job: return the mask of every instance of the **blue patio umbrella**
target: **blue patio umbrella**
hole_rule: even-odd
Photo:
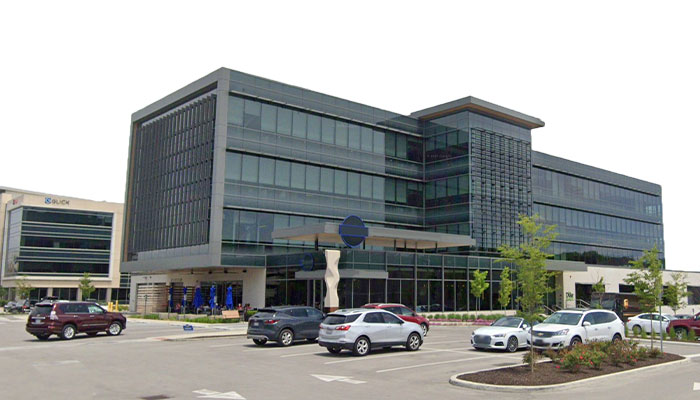
[[[174,287],[170,286],[169,291],[169,308],[172,309],[173,309],[174,306],[173,301],[173,288]]]
[[[200,287],[196,287],[195,289],[195,293],[193,302],[193,306],[195,310],[202,306],[203,305],[203,301]]]
[[[233,307],[233,297],[232,288],[230,285],[227,289],[226,299],[225,304],[228,309],[232,309]]]
[[[213,284],[210,289],[210,295],[209,304],[212,310],[213,309],[216,307],[216,288]]]

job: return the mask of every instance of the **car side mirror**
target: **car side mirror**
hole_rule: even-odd
[[[403,320],[399,319],[399,324],[403,324],[406,322]]]
[[[591,323],[587,321],[586,321],[584,322],[583,322],[582,326],[585,327],[591,326]]]

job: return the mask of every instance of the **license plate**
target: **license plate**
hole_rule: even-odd
[[[253,326],[259,326],[259,322],[255,322],[254,321]]]
[[[535,345],[543,345],[544,343],[544,341],[540,340],[535,340]]]
[[[40,324],[42,320],[40,319],[33,319],[33,324]]]
[[[332,329],[325,329],[326,334],[332,334],[334,330]]]

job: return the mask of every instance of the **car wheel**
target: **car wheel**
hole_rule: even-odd
[[[581,338],[579,336],[575,336],[571,339],[570,346],[570,347],[574,347],[577,345],[581,344],[582,342]]]
[[[327,349],[330,353],[334,354],[338,354],[340,353],[342,349],[341,348],[333,347],[328,347]]]
[[[621,335],[616,333],[613,337],[612,340],[612,342],[618,342],[622,340],[622,339]]]
[[[108,329],[108,334],[112,336],[116,336],[120,334],[122,330],[122,327],[120,323],[116,321],[115,321],[110,324],[110,325]]]
[[[412,332],[409,336],[406,343],[406,349],[409,351],[415,351],[419,349],[421,345],[420,335],[416,332]]]
[[[353,354],[356,356],[364,356],[368,354],[370,349],[370,343],[369,339],[363,336],[362,336],[355,341],[353,348]]]
[[[674,332],[675,334],[675,338],[678,340],[683,340],[686,336],[686,330],[683,328],[675,328]]]
[[[427,336],[429,329],[426,323],[421,323],[421,327],[422,331],[424,337]]]
[[[638,325],[634,325],[632,329],[633,332],[635,336],[641,335],[642,330],[640,326]]]
[[[65,340],[70,340],[74,338],[76,333],[76,327],[73,325],[68,324],[70,325],[65,325],[61,333],[61,338]]]
[[[267,343],[267,339],[253,339],[253,341],[256,345],[261,346],[265,345]]]
[[[510,352],[514,352],[517,351],[519,345],[518,340],[515,336],[513,336],[508,339],[506,350]]]
[[[289,329],[285,329],[283,330],[282,330],[279,336],[278,343],[283,346],[288,346],[292,344],[294,339],[294,335],[292,331]]]
[[[43,334],[45,335],[34,335],[38,338],[37,339],[44,341],[48,339],[50,335],[49,335]]]

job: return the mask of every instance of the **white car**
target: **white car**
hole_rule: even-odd
[[[479,328],[472,332],[471,343],[475,349],[503,349],[513,353],[520,348],[528,347],[527,339],[530,334],[528,325],[523,318],[517,317],[503,317],[494,322],[491,326]]]
[[[573,346],[579,343],[589,343],[595,341],[615,341],[624,339],[624,324],[614,312],[606,310],[574,309],[568,309],[555,312],[533,329],[534,348],[539,349],[559,348],[569,346]]]
[[[642,330],[647,333],[651,333],[652,329],[657,334],[661,332],[661,328],[665,333],[668,326],[673,317],[669,315],[663,314],[661,316],[657,313],[643,313],[629,318],[626,327],[637,335],[641,334]]]
[[[355,356],[363,356],[369,353],[371,349],[382,348],[389,348],[393,346],[403,346],[410,351],[417,351],[423,343],[423,332],[419,324],[402,320],[392,313],[381,309],[371,309],[363,308],[339,310],[327,315],[319,327],[318,343],[334,355],[345,349],[351,350]]]

